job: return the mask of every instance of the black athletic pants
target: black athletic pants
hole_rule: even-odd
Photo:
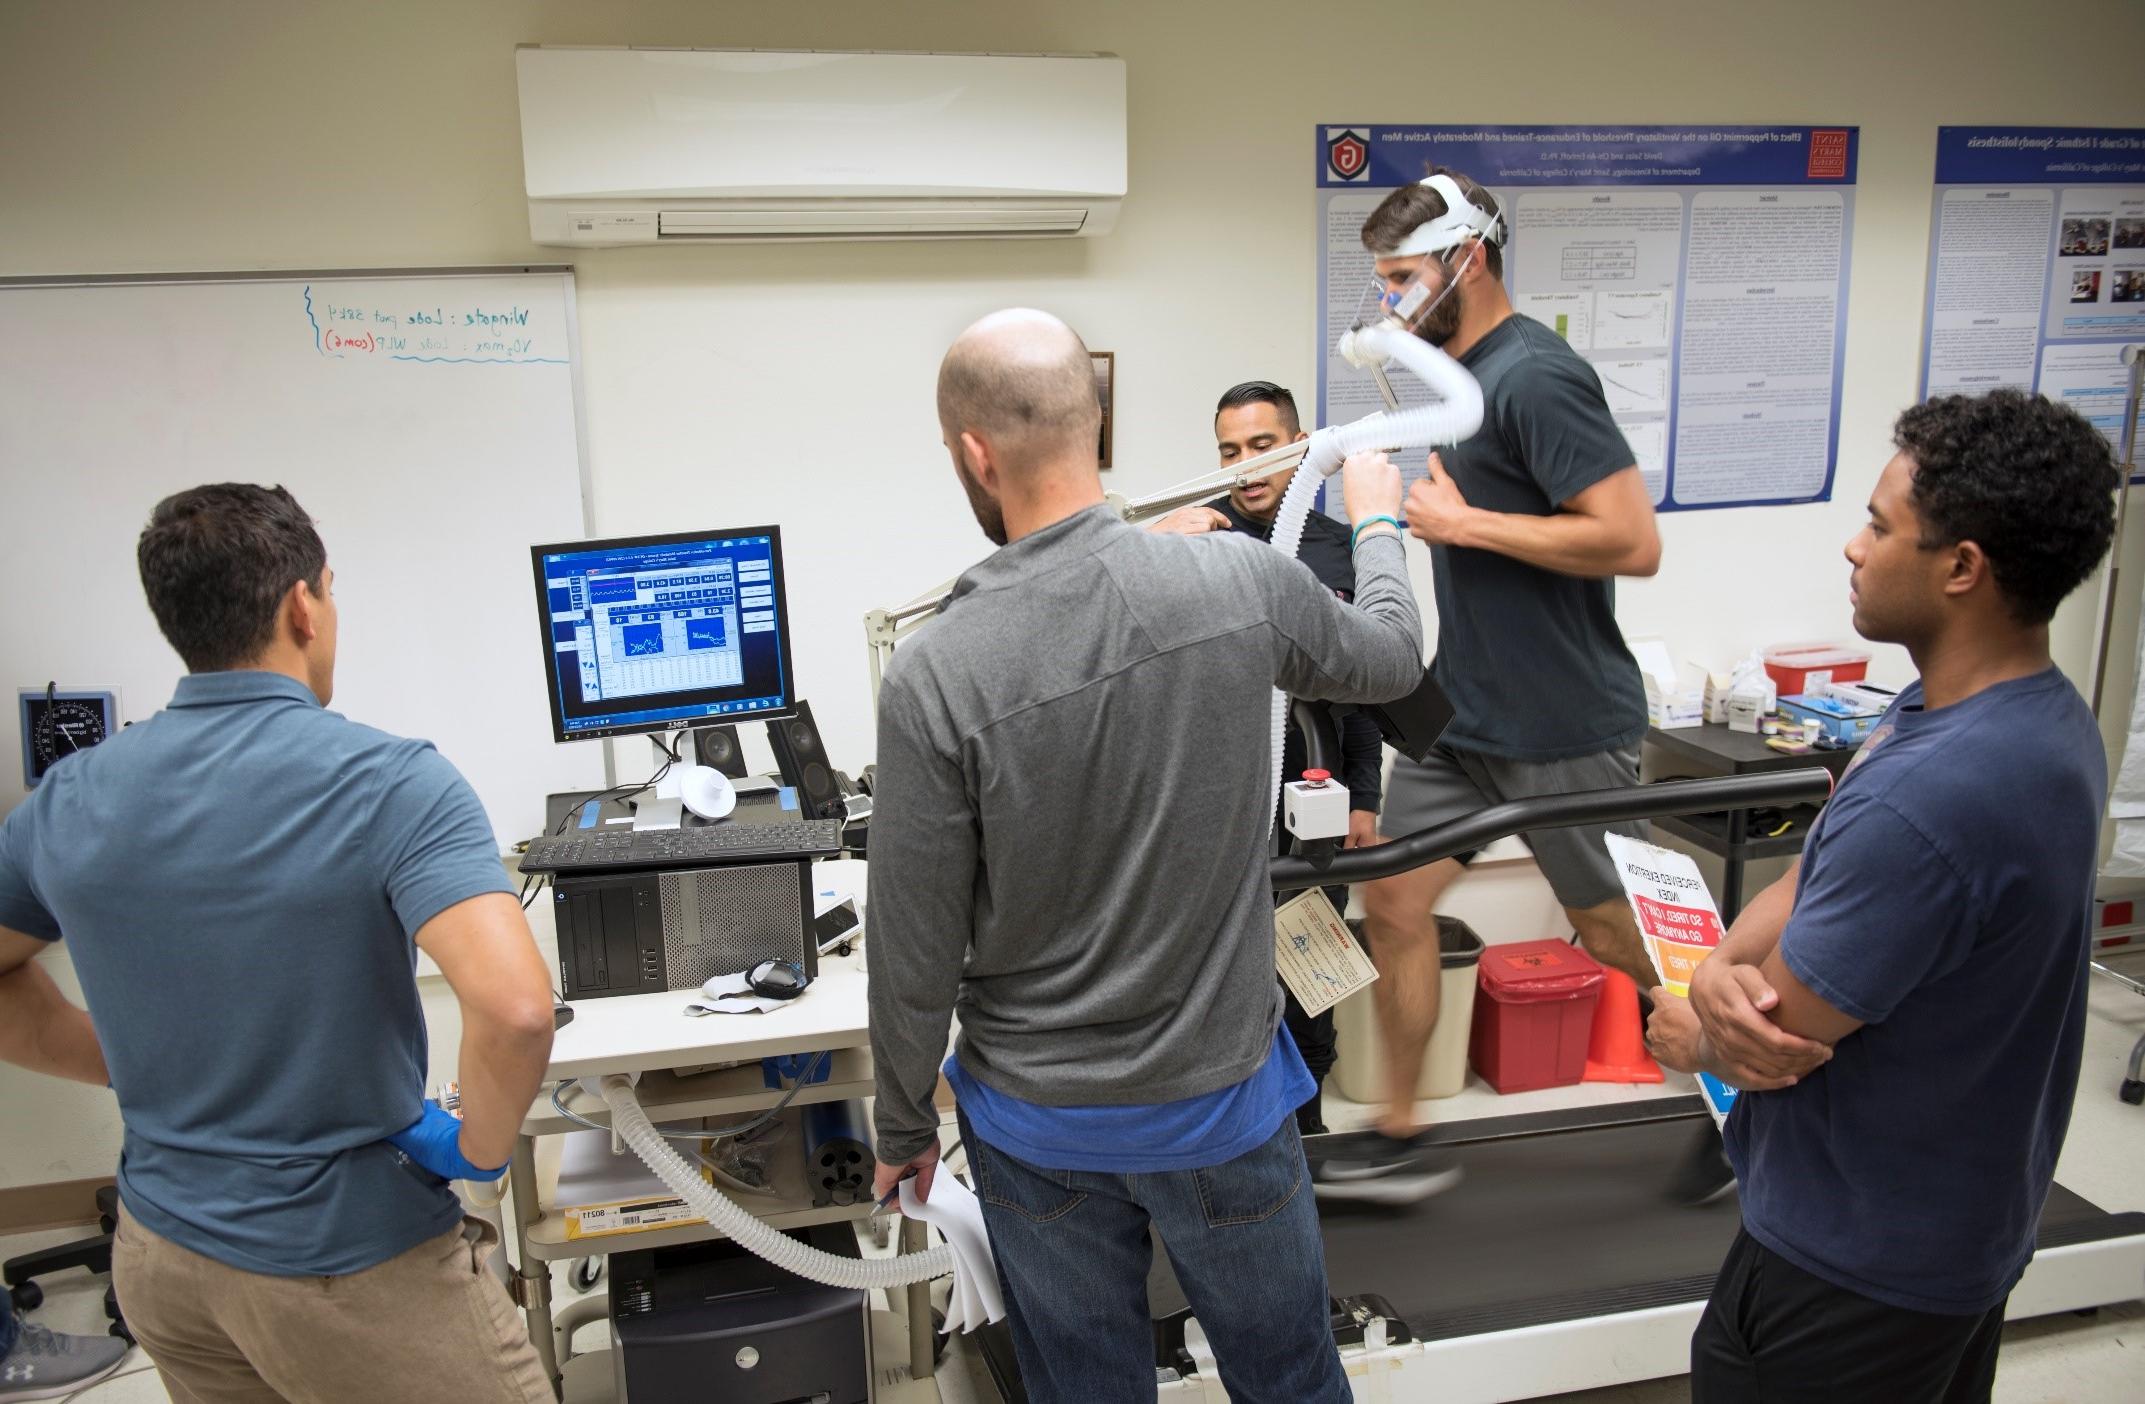
[[[1308,1015],[1284,986],[1284,1022],[1314,1080],[1322,1082],[1337,1060],[1337,1041],[1334,1009],[1330,1008],[1316,1016]]]
[[[1692,1340],[1692,1404],[1962,1404],[1986,1404],[1992,1394],[2003,1316],[2003,1305],[1974,1316],[1936,1315],[1888,1305],[1832,1284],[1806,1272],[1739,1231]]]

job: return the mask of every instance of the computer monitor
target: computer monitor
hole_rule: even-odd
[[[763,526],[535,546],[531,548],[555,736],[560,741],[652,732],[781,715],[793,710],[794,692],[779,528]]]

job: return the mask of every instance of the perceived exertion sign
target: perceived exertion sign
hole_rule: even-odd
[[[1725,934],[1718,910],[1692,859],[1683,854],[1612,833],[1604,836],[1636,916],[1640,934],[1670,996],[1688,999],[1691,977],[1697,965],[1717,948]],[[1738,1091],[1705,1072],[1697,1077],[1709,1109],[1718,1123],[1725,1119]]]

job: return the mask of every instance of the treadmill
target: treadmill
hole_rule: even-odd
[[[1490,1404],[1687,1373],[1691,1335],[1741,1220],[1734,1195],[1694,1208],[1670,1200],[1666,1186],[1710,1120],[1696,1094],[1459,1122],[1436,1128],[1432,1136],[1467,1172],[1457,1187],[1410,1206],[1320,1202],[1335,1336],[1358,1400]],[[1276,859],[1271,870],[1276,892],[1385,878],[1520,832],[1717,811],[1823,802],[1833,782],[1826,770],[1811,769],[1515,800],[1375,848]],[[2145,1212],[2108,1213],[2056,1184],[2041,1217],[2036,1255],[2008,1303],[2010,1320],[2088,1309],[2145,1297]],[[1159,1244],[1149,1282],[1160,1400],[1217,1403],[1228,1396]],[[1009,1331],[1002,1322],[981,1335],[984,1357],[1003,1400],[1024,1404]]]

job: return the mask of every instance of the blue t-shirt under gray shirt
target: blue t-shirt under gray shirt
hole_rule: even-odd
[[[1043,1169],[1133,1174],[1202,1169],[1223,1164],[1266,1144],[1282,1122],[1319,1090],[1285,1024],[1275,1027],[1271,1054],[1249,1078],[1226,1088],[1166,1103],[1142,1105],[1046,1106],[1012,1096],[966,1074],[957,1055],[948,1058],[942,1069],[972,1129],[983,1141],[1013,1157]]]
[[[1742,1095],[1725,1128],[1740,1180],[1744,1226],[1761,1244],[1832,1284],[1911,1311],[1976,1315],[2000,1303],[2024,1273],[2070,1116],[2081,1061],[2091,910],[2107,778],[2103,744],[2089,709],[2066,678],[2052,667],[1930,712],[1917,682],[1905,690],[1864,747],[1811,833],[1780,958],[1811,992],[1864,1026],[1840,1041],[1831,1060],[1789,1089]]]
[[[57,765],[0,826],[0,924],[44,940],[66,939],[126,1122],[119,1187],[129,1211],[149,1230],[213,1260],[251,1272],[284,1276],[349,1274],[380,1263],[456,1226],[461,1209],[447,1186],[382,1141],[411,1124],[421,1111],[428,1045],[415,979],[414,933],[444,910],[477,894],[511,892],[485,812],[461,775],[426,742],[396,738],[325,710],[306,686],[280,673],[239,671],[186,676],[166,710]]]

